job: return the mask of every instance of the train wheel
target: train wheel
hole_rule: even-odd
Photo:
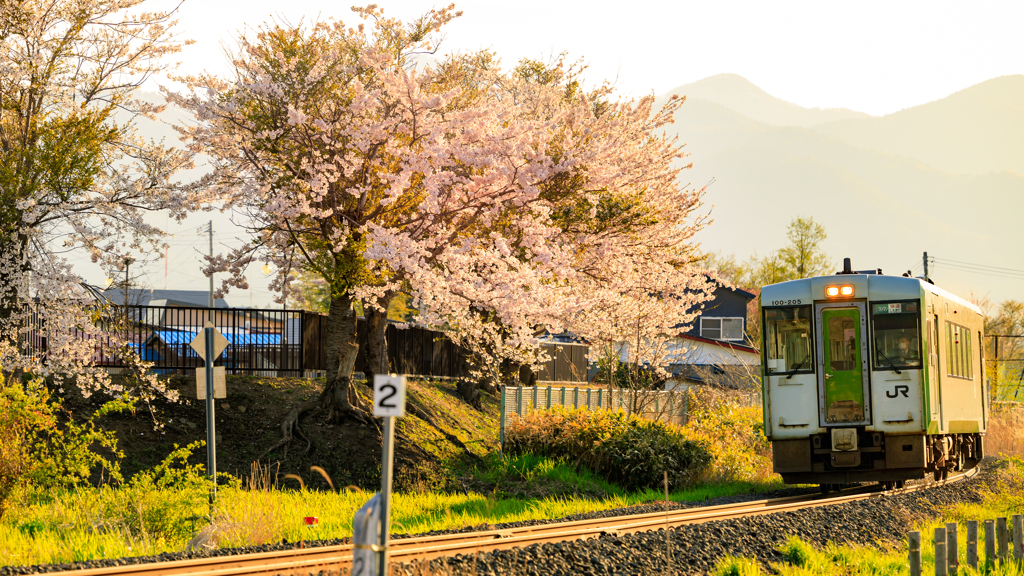
[[[936,469],[933,473],[933,477],[934,481],[938,481],[942,480],[942,470],[941,470]]]
[[[819,488],[821,495],[826,496],[830,493],[830,489],[831,485],[824,483],[823,483],[819,485]]]
[[[899,481],[894,482],[894,487],[898,489],[901,489],[905,487],[905,480],[901,480]]]

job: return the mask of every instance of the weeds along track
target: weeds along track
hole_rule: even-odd
[[[923,483],[889,491],[879,491],[876,485],[845,490],[834,496],[825,497],[818,495],[798,496],[643,514],[554,523],[507,529],[395,539],[390,542],[392,563],[408,563],[461,554],[466,555],[546,543],[578,540],[598,537],[604,534],[619,535],[708,522],[832,505],[913,492],[949,484],[973,477],[980,470],[976,468],[943,481]],[[126,574],[134,576],[192,575],[197,576],[229,576],[247,574],[304,574],[321,571],[347,574],[352,558],[352,545],[336,545],[155,563],[127,565],[48,573],[71,576],[110,576],[116,574]]]

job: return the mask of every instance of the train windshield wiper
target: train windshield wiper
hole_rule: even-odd
[[[885,361],[889,363],[893,371],[897,374],[901,374],[901,371],[897,368],[895,366],[891,359],[888,358],[880,348],[876,348],[878,353]]]
[[[789,373],[786,379],[791,379],[796,372],[800,370],[810,357],[810,353],[808,353],[803,360],[794,367]]]

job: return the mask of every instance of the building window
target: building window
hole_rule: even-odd
[[[710,318],[702,317],[700,324],[700,335],[705,338],[719,340],[742,341],[744,337],[744,318]]]

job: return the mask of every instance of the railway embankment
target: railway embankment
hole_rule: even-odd
[[[975,478],[925,490],[823,507],[682,526],[673,529],[624,535],[606,534],[597,539],[534,545],[522,548],[435,560],[430,565],[434,575],[566,575],[697,574],[714,573],[729,558],[754,560],[764,572],[772,573],[776,567],[797,561],[789,544],[796,538],[814,548],[849,545],[874,547],[889,551],[905,549],[906,532],[921,524],[942,517],[957,506],[981,504],[997,487],[1000,464],[989,458]],[[424,566],[402,566],[396,574],[424,574]],[[829,573],[824,565],[819,572]]]
[[[939,518],[946,518],[949,512],[990,500],[994,491],[1005,489],[1007,477],[1012,487],[1021,488],[1021,472],[1008,475],[1003,465],[989,460],[975,478],[913,492],[892,494],[827,506],[680,526],[672,529],[621,535],[609,533],[587,540],[530,545],[513,549],[436,559],[427,564],[394,565],[393,574],[469,575],[626,574],[680,574],[721,573],[722,562],[731,557],[751,559],[769,571],[789,562],[806,562],[806,558],[792,558],[803,549],[792,544],[797,537],[804,547],[818,548],[852,545],[899,550],[907,530]],[[0,574],[27,574],[107,566],[120,566],[174,559],[272,551],[289,548],[344,544],[344,539],[217,550],[207,553],[96,561],[66,565],[0,569]],[[748,495],[714,499],[700,504],[672,505],[673,509],[724,504],[810,492],[799,488],[761,496]],[[569,521],[666,510],[662,503],[562,518]],[[538,524],[535,521],[479,526],[475,529],[508,530]],[[466,530],[431,533],[436,536]],[[348,572],[344,571],[321,571],[320,574]]]

